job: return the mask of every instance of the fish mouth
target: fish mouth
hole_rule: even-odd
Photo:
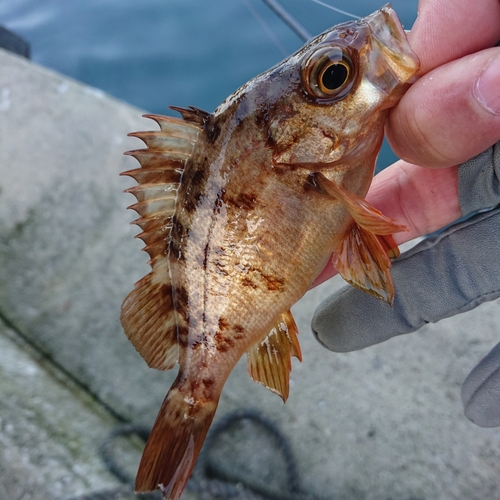
[[[365,21],[370,28],[373,38],[373,43],[383,56],[398,85],[402,85],[406,83],[411,83],[420,66],[419,60],[417,56],[411,48],[406,37],[406,34],[396,13],[389,4],[387,4],[379,10],[365,18]]]

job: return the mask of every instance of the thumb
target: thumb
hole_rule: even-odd
[[[388,139],[396,154],[407,162],[423,166],[440,167],[456,165],[465,161],[490,147],[500,139],[500,52],[500,48],[494,47],[449,63],[432,70],[413,84],[390,115],[387,128]]]

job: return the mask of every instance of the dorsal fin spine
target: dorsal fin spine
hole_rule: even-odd
[[[190,155],[196,140],[195,138],[178,137],[167,132],[161,130],[159,131],[138,132],[129,134],[129,136],[136,137],[143,141],[146,146],[149,153],[153,153],[157,152],[163,154],[171,152],[179,153],[183,153]]]
[[[181,138],[190,139],[194,142],[196,142],[200,130],[200,126],[179,118],[160,116],[162,115],[142,115],[146,118],[149,118],[155,121],[159,126],[162,132],[167,133],[170,135]]]
[[[132,222],[142,228],[142,232],[137,236],[145,242],[143,250],[148,252],[152,271],[139,281],[123,303],[122,307],[121,320],[126,334],[150,367],[165,370],[173,367],[178,358],[177,324],[184,319],[177,314],[174,307],[168,250],[172,225],[179,187],[184,167],[192,152],[201,129],[198,125],[175,118],[145,115],[158,123],[160,127],[159,131],[135,133],[131,135],[140,139],[146,144],[146,148],[130,151],[126,153],[139,161],[141,168],[131,170],[122,174],[134,178],[139,185],[125,190],[136,197],[137,201],[129,207],[137,212],[140,217]]]
[[[169,106],[169,108],[180,113],[183,119],[189,123],[202,127],[204,126],[210,114],[198,108],[191,106],[189,108],[185,108],[174,106]]]

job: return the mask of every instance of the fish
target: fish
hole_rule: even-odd
[[[161,407],[142,455],[135,483],[137,493],[159,489],[166,500],[180,499],[215,414],[223,385],[235,365],[246,352],[249,376],[287,401],[292,357],[302,360],[298,331],[290,309],[306,292],[330,259],[347,282],[391,304],[395,293],[390,274],[391,259],[400,253],[391,234],[406,229],[363,200],[370,186],[388,112],[405,92],[420,65],[390,4],[362,19],[339,24],[307,42],[299,51],[236,90],[211,114],[195,107],[171,107],[181,118],[145,114],[159,125],[159,130],[129,134],[143,141],[145,148],[127,152],[139,161],[140,167],[122,174],[134,178],[138,185],[126,190],[138,199],[130,208],[139,214],[137,221],[152,271],[139,281],[121,305],[121,324],[130,341],[151,368],[167,371],[179,363],[179,372]]]

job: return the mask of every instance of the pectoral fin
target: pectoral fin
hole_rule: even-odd
[[[352,285],[392,305],[394,294],[394,288],[390,272],[391,262],[377,236],[361,227],[357,223],[353,223],[350,230],[342,241],[340,246],[333,254],[333,264],[345,280]]]
[[[322,173],[313,173],[311,181],[320,192],[341,202],[353,218],[354,222],[333,255],[333,262],[338,271],[347,282],[380,299],[392,304],[394,296],[394,287],[390,273],[391,259],[399,256],[399,250],[393,238],[391,233],[408,230],[405,226],[399,225],[392,219],[385,216],[362,198],[345,190],[340,186],[328,179]]]
[[[392,219],[383,215],[380,211],[373,207],[364,199],[352,193],[350,193],[334,182],[326,178],[323,174],[317,172],[311,174],[313,183],[323,193],[341,202],[356,222],[364,229],[377,235],[390,235],[396,232],[407,231],[406,227],[398,224]]]
[[[284,401],[288,398],[289,390],[289,377],[292,366],[291,357],[295,355],[301,362],[302,358],[300,347],[297,336],[298,330],[292,315],[289,311],[280,315],[277,319],[274,326],[266,337],[251,347],[247,353],[248,357],[248,371],[253,380],[261,384],[281,396]]]
[[[400,251],[392,235],[377,235],[378,240],[386,254],[391,260],[395,259],[400,256]]]

